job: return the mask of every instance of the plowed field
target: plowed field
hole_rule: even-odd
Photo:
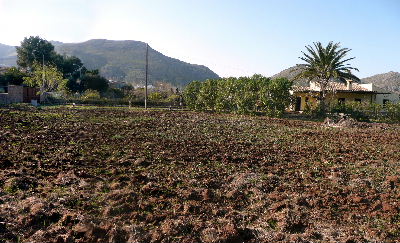
[[[0,242],[206,242],[400,242],[400,127],[396,125],[381,125],[367,124],[353,128],[331,128],[315,122],[191,112],[130,110],[126,108],[96,108],[56,107],[39,109],[21,106],[16,108],[0,108]]]

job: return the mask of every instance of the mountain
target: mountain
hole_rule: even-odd
[[[0,44],[0,67],[3,66],[15,66],[16,64],[16,51],[14,46],[10,46],[2,44]]]
[[[297,86],[308,86],[309,81],[308,83],[307,79],[303,79],[293,80],[300,72],[300,67],[298,66],[293,66],[291,67],[286,69],[270,77],[273,79],[278,78],[286,78],[294,81],[294,85]]]
[[[362,83],[372,83],[377,86],[388,91],[400,94],[400,73],[391,71],[391,72],[380,74],[374,75],[370,77],[364,78],[362,79]]]
[[[80,43],[64,43],[56,41],[50,41],[54,45],[56,50],[59,54],[74,55],[81,59],[85,66],[89,69],[99,69],[101,74],[108,79],[120,81],[124,81],[135,84],[143,84],[145,76],[146,43],[138,41],[127,40],[125,41],[117,41],[101,39],[94,39]],[[162,81],[170,83],[176,86],[183,86],[194,80],[203,80],[220,77],[206,66],[187,63],[174,58],[168,57],[157,51],[149,47],[149,83],[155,83],[158,81]],[[4,51],[5,56],[0,50],[0,64],[4,60],[5,65],[15,65],[16,61],[15,47],[6,46],[5,50],[13,50],[14,55],[10,56],[9,52]]]

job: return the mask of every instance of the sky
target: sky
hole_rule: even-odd
[[[24,37],[39,36],[47,40],[54,40],[68,43],[85,41],[91,39],[134,40],[147,42],[154,49],[166,55],[190,63],[205,65],[222,77],[233,76],[248,76],[256,73],[271,76],[285,69],[303,62],[299,59],[306,46],[318,41],[326,45],[329,41],[340,42],[342,47],[350,48],[349,57],[356,57],[349,63],[360,70],[356,75],[361,78],[384,72],[395,71],[400,72],[400,0],[241,0],[0,0],[0,43],[10,45],[19,45]]]

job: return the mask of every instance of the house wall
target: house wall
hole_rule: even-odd
[[[316,96],[312,95],[308,93],[299,93],[294,95],[297,97],[301,97],[301,102],[300,109],[301,111],[305,110],[307,105],[310,107],[315,107],[317,104],[317,100]],[[308,101],[306,103],[306,101],[308,97]]]
[[[357,98],[358,99],[361,99],[361,102],[364,103],[370,103],[375,101],[375,94],[371,94],[349,93],[342,93],[338,92],[337,94],[328,96],[329,103],[330,102],[338,102],[339,97],[340,98],[344,98],[345,99],[345,103],[348,102],[355,102]]]
[[[361,103],[366,103],[375,102],[375,94],[371,94],[349,93],[341,93],[339,92],[333,95],[329,93],[326,98],[326,103],[328,104],[334,102],[338,102],[339,97],[340,98],[344,98],[346,103],[347,102],[354,102],[356,98],[357,99],[361,99]],[[307,105],[310,107],[316,107],[318,103],[317,94],[309,93],[295,93],[294,95],[297,97],[301,97],[301,104],[300,109],[301,111],[305,110]],[[306,104],[306,102],[307,97],[308,98],[308,102]]]
[[[389,94],[378,94],[377,93],[375,102],[378,104],[379,104],[383,105],[383,101],[385,100],[389,100],[391,103],[395,103],[396,104],[400,102],[400,96],[399,94],[391,93]]]

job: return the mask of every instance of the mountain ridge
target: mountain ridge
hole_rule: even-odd
[[[101,74],[110,80],[123,81],[134,84],[140,84],[144,81],[145,71],[146,43],[139,41],[127,40],[119,41],[103,39],[92,39],[87,41],[78,43],[65,43],[57,41],[49,41],[54,45],[56,53],[76,56],[81,59],[85,66],[89,69],[99,69]],[[149,79],[151,84],[160,81],[169,82],[175,86],[183,86],[194,80],[198,80],[202,81],[207,79],[220,77],[217,74],[204,65],[192,64],[167,56],[156,50],[149,47]],[[14,56],[10,56],[0,55],[0,63],[4,66],[16,66],[16,52]],[[13,48],[15,53],[15,47],[4,45],[0,47],[0,53],[9,53],[10,48]]]
[[[398,72],[391,71],[386,73],[378,74],[365,78],[362,79],[362,83],[372,83],[377,86],[391,92],[400,94],[400,73]]]

